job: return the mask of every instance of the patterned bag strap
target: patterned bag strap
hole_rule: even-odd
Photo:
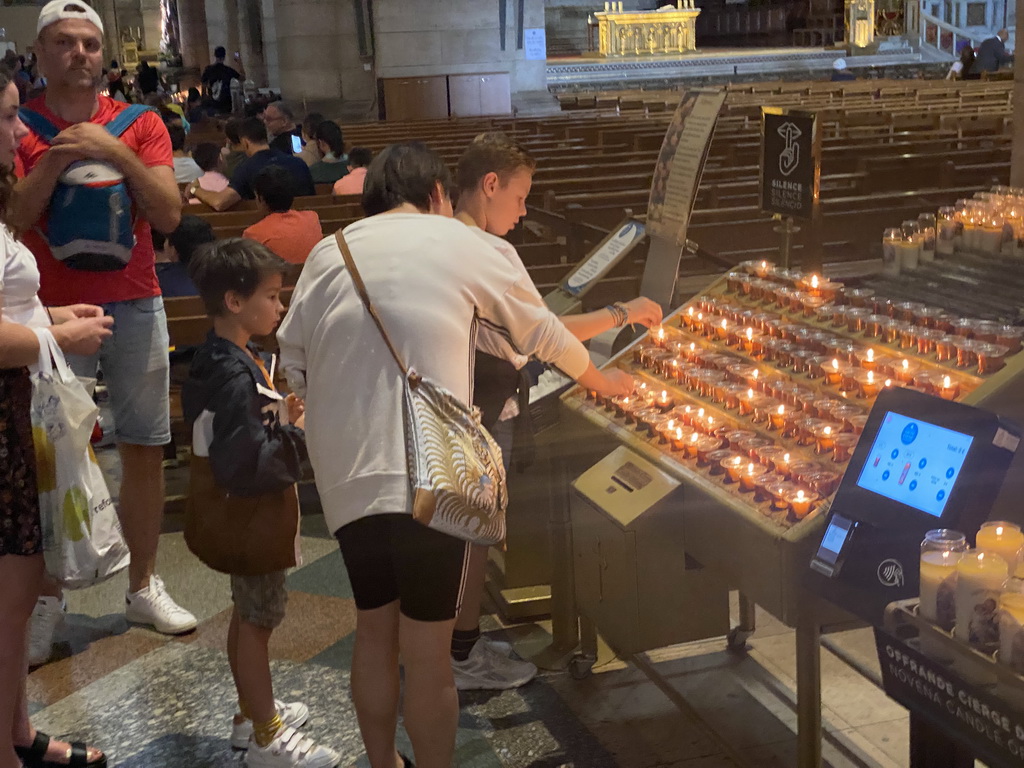
[[[419,384],[421,377],[406,366],[387,332],[379,315],[369,296],[364,282],[355,263],[353,256],[340,228],[336,233],[336,240],[357,291],[363,303],[378,329],[388,348],[403,374],[408,380],[411,387],[415,388]]]

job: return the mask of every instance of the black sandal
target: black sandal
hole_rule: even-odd
[[[88,761],[88,749],[86,744],[82,742],[71,742],[71,752],[68,762],[60,762],[44,760],[52,738],[38,730],[32,745],[27,747],[15,746],[16,754],[21,760],[25,768],[107,768],[107,759],[104,754],[94,761]]]

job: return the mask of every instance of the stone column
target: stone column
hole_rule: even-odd
[[[262,17],[263,13],[261,0],[237,0],[240,51],[244,65],[246,79],[252,80],[258,87],[265,87],[267,83],[267,74],[264,54]]]
[[[267,86],[273,89],[280,89],[278,58],[278,49],[274,0],[261,0],[262,10],[262,22],[264,53],[264,57],[267,73]]]
[[[231,62],[234,52],[240,50],[237,0],[205,0],[205,7],[207,23],[207,35],[208,45],[210,50],[208,54],[212,58],[212,50],[218,46],[224,46],[227,51],[227,64]]]
[[[117,15],[114,8],[114,0],[99,0],[93,4],[101,17],[104,27],[104,66],[108,65],[111,59],[117,60],[121,64],[120,32],[117,21]]]
[[[212,60],[212,53],[207,32],[207,19],[206,6],[204,0],[178,0],[179,25],[180,33],[180,46],[184,66],[202,70]]]
[[[1016,187],[1024,187],[1024,54],[1018,45],[1014,62],[1013,101],[1013,135],[1011,155],[1010,184]],[[1016,0],[1016,18],[1024,18],[1024,0]]]
[[[285,99],[295,104],[299,111],[304,111],[303,102],[341,98],[340,49],[348,43],[338,39],[343,33],[350,34],[353,29],[343,29],[339,22],[343,10],[350,10],[349,4],[334,0],[274,0],[274,15],[276,31],[278,65],[281,93]]]

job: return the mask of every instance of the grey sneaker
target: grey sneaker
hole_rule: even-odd
[[[503,690],[522,687],[537,675],[537,667],[531,663],[511,658],[494,650],[489,643],[478,641],[465,661],[452,660],[455,683],[457,690]]]

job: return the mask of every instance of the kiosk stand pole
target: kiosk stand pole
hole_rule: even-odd
[[[781,256],[781,263],[783,268],[788,269],[791,263],[791,258],[792,240],[793,236],[800,231],[800,227],[795,226],[792,217],[787,216],[782,218],[782,223],[774,228],[774,231],[782,235]]]
[[[819,624],[810,617],[801,617],[797,622],[796,633],[797,708],[798,722],[798,768],[821,768],[822,764],[821,670],[820,663],[820,641],[821,633]]]
[[[551,611],[552,631],[552,643],[534,661],[540,668],[563,671],[570,663],[580,642],[579,621],[575,595],[573,536],[568,494],[571,481],[568,464],[564,459],[559,459],[554,469],[555,482],[552,487],[557,498],[553,499],[549,523],[552,545]]]
[[[975,758],[941,732],[928,724],[911,710],[910,717],[910,768],[974,768]]]

